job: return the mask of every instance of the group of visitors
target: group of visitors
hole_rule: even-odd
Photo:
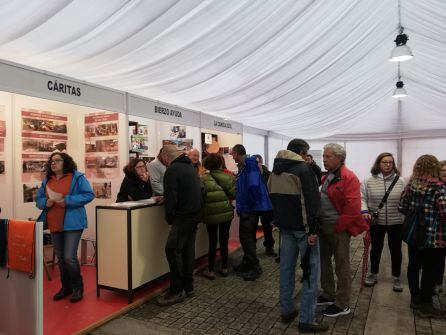
[[[417,159],[407,186],[401,178],[392,153],[379,154],[371,170],[371,176],[361,184],[355,174],[345,166],[346,150],[340,144],[330,143],[324,146],[323,161],[327,173],[323,175],[308,153],[309,143],[300,139],[292,139],[285,150],[280,150],[275,158],[272,173],[266,168],[260,155],[248,156],[243,145],[237,143],[230,152],[239,169],[236,175],[226,169],[225,160],[220,154],[209,154],[200,164],[198,151],[194,149],[187,153],[180,151],[173,145],[166,145],[160,151],[156,159],[148,164],[139,158],[132,159],[124,169],[125,176],[116,201],[133,201],[154,197],[157,202],[164,203],[166,221],[171,227],[166,243],[165,251],[170,271],[170,289],[157,300],[160,305],[172,305],[194,295],[193,274],[195,259],[195,240],[198,222],[205,222],[209,240],[208,268],[203,274],[208,280],[216,280],[216,274],[226,278],[229,272],[228,255],[229,232],[234,215],[234,199],[239,220],[239,238],[244,253],[241,262],[232,269],[246,281],[255,281],[263,272],[256,251],[256,233],[259,220],[264,228],[266,255],[275,256],[272,223],[280,229],[280,300],[283,322],[291,322],[299,313],[299,331],[304,332],[319,332],[328,330],[328,324],[316,322],[316,305],[326,305],[322,315],[333,317],[350,314],[351,288],[350,253],[350,238],[371,229],[370,271],[364,285],[372,287],[378,283],[380,262],[386,232],[391,257],[394,292],[401,292],[402,239],[408,244],[409,261],[407,275],[411,297],[411,305],[421,317],[445,317],[444,313],[432,304],[432,295],[440,291],[443,279],[446,244],[446,161],[440,163],[434,156],[424,155]],[[36,203],[51,232],[61,274],[62,289],[53,297],[56,301],[71,295],[71,302],[81,301],[83,294],[83,285],[77,254],[80,237],[87,224],[85,205],[94,199],[94,193],[84,175],[78,171],[73,159],[67,153],[53,153],[48,160],[46,178],[38,192]],[[294,304],[296,266],[299,255],[303,272],[300,300],[300,314]],[[217,272],[215,266],[218,243],[220,247],[221,265]]]

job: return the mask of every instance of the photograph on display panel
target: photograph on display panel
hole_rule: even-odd
[[[36,197],[38,190],[40,187],[40,183],[35,183],[31,184],[23,184],[23,202],[25,203],[34,202],[36,201]]]
[[[93,190],[95,194],[95,197],[99,199],[111,199],[111,181],[107,181],[105,182],[93,182],[92,185]]]
[[[187,152],[191,150],[193,147],[193,139],[179,139],[177,140],[163,140],[163,146],[168,145],[174,145],[176,146],[178,150]]]
[[[170,129],[170,139],[174,139],[173,140],[186,138],[186,127],[184,126],[172,126]]]
[[[0,183],[4,183],[5,181],[5,144],[6,130],[5,111],[4,113],[5,107],[1,105],[0,106]]]

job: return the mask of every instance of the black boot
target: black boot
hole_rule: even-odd
[[[75,288],[74,290],[73,288],[73,293],[70,300],[73,303],[75,303],[81,300],[82,300],[83,296],[83,288]]]
[[[66,297],[70,295],[73,291],[71,288],[67,288],[63,287],[53,296],[53,300],[56,301],[61,300]]]

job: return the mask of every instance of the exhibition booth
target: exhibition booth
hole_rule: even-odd
[[[217,151],[222,153],[230,169],[236,172],[236,166],[229,153],[232,146],[242,142],[242,124],[208,116],[198,112],[46,73],[8,63],[0,63],[0,182],[2,193],[0,199],[1,217],[35,221],[41,212],[35,207],[35,197],[44,176],[43,167],[53,151],[67,151],[73,158],[80,172],[84,172],[95,193],[95,199],[86,206],[89,227],[84,230],[79,251],[81,262],[91,266],[82,266],[85,285],[84,299],[79,304],[71,304],[67,301],[53,302],[52,297],[60,287],[58,269],[54,265],[53,248],[42,248],[42,231],[37,231],[36,275],[33,279],[13,273],[1,288],[7,290],[11,301],[0,310],[1,320],[23,318],[30,322],[27,330],[22,333],[20,323],[0,322],[0,333],[46,334],[67,333],[78,331],[124,308],[134,297],[134,290],[168,274],[168,266],[164,256],[164,245],[168,232],[168,226],[164,219],[164,207],[156,205],[113,207],[124,175],[122,170],[131,157],[140,157],[149,162],[155,158],[163,145],[172,144],[185,151],[195,148],[202,152],[202,138],[208,133],[220,146]],[[209,247],[205,225],[199,224],[196,243],[196,259],[205,256]],[[70,313],[77,322],[63,323],[63,311]],[[29,301],[29,315],[25,315],[21,304]],[[136,292],[136,298],[140,299],[146,291]],[[28,299],[22,299],[22,295],[29,295]]]

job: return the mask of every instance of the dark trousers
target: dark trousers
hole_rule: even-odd
[[[268,211],[266,212],[260,212],[260,220],[263,228],[264,236],[264,241],[263,245],[267,248],[273,248],[275,243],[272,232],[272,225],[274,218],[273,213],[272,211]]]
[[[228,245],[230,228],[232,221],[216,224],[212,224],[206,225],[209,241],[208,266],[209,272],[214,272],[217,247],[217,234],[218,236],[218,241],[220,246],[221,266],[222,269],[228,269]]]
[[[384,239],[386,232],[388,239],[388,246],[390,251],[392,268],[392,275],[395,277],[400,277],[401,273],[402,255],[401,247],[402,249],[402,224],[385,226],[377,224],[372,226],[370,231],[371,237],[371,249],[370,253],[371,267],[371,273],[378,275],[381,256],[384,244]]]
[[[413,297],[420,296],[421,303],[432,303],[432,296],[439,265],[443,258],[442,259],[443,250],[436,248],[428,248],[420,250],[409,247],[408,248],[409,261],[407,271],[407,275],[410,292]],[[421,286],[420,283],[420,271],[422,271],[421,276]]]
[[[197,227],[196,229],[197,223],[190,223],[178,221],[174,221],[171,227],[166,244],[165,251],[170,271],[170,292],[173,294],[180,294],[183,290],[187,292],[193,291],[193,273],[195,261],[195,242]]]
[[[58,259],[58,264],[60,272],[62,287],[69,289],[76,289],[83,288],[83,279],[81,275],[80,266],[77,255],[78,246],[83,230],[75,230],[73,231],[67,231],[51,233],[51,235],[54,247],[55,253]]]
[[[446,248],[441,248],[442,255],[440,256],[441,258],[440,263],[438,267],[438,271],[436,277],[436,285],[441,285],[443,284],[445,268],[445,262],[446,252]]]
[[[254,267],[259,265],[259,261],[256,254],[256,230],[258,223],[259,217],[257,213],[248,213],[246,214],[241,214],[239,224],[239,238],[244,254],[242,262],[248,266]]]

